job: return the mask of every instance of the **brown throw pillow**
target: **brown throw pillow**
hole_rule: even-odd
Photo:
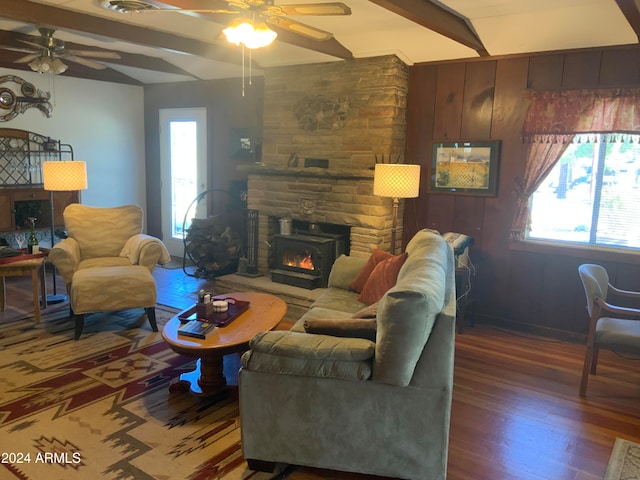
[[[382,261],[394,256],[390,253],[379,249],[372,250],[372,252],[367,262],[358,275],[349,285],[349,289],[356,292],[361,293],[363,288],[376,265]]]
[[[372,341],[376,341],[376,319],[361,319],[350,318],[338,320],[314,319],[309,319],[304,321],[304,328],[307,333],[328,335],[337,337],[360,338],[367,339]]]
[[[386,292],[396,284],[398,274],[408,255],[405,253],[398,256],[393,256],[377,264],[374,269],[357,299],[362,302],[369,305],[373,304],[379,301]]]

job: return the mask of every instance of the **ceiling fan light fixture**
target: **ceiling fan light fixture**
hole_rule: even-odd
[[[68,66],[62,62],[59,58],[52,57],[51,55],[43,55],[38,57],[32,61],[28,64],[30,68],[34,71],[39,73],[62,74],[67,70]]]
[[[247,48],[252,49],[262,48],[271,44],[277,36],[277,33],[269,28],[265,23],[261,23],[256,26],[253,21],[246,19],[240,19],[233,22],[230,26],[223,30],[224,35],[229,42],[237,45],[244,44]]]

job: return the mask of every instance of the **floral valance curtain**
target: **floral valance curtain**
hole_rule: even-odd
[[[512,238],[523,239],[530,220],[529,199],[560,158],[568,146],[573,141],[592,141],[589,134],[612,133],[640,134],[640,89],[606,89],[600,90],[547,91],[532,92],[522,132],[523,141],[528,144],[524,176],[515,180],[515,190],[518,195],[518,204],[512,227]],[[625,141],[625,135],[619,135],[618,140]]]

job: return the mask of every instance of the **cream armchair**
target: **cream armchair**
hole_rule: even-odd
[[[64,210],[64,219],[68,237],[54,246],[49,253],[49,258],[63,278],[70,298],[71,315],[76,319],[75,339],[80,338],[84,324],[84,313],[121,310],[135,308],[144,308],[154,331],[158,331],[155,319],[156,287],[151,273],[156,264],[170,262],[170,257],[164,245],[159,239],[142,233],[143,223],[143,212],[139,206],[131,205],[109,208],[91,207],[79,204],[71,204]]]

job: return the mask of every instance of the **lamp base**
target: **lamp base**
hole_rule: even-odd
[[[47,305],[51,305],[65,302],[67,300],[67,296],[66,295],[58,294],[48,294],[46,297],[46,301]]]

